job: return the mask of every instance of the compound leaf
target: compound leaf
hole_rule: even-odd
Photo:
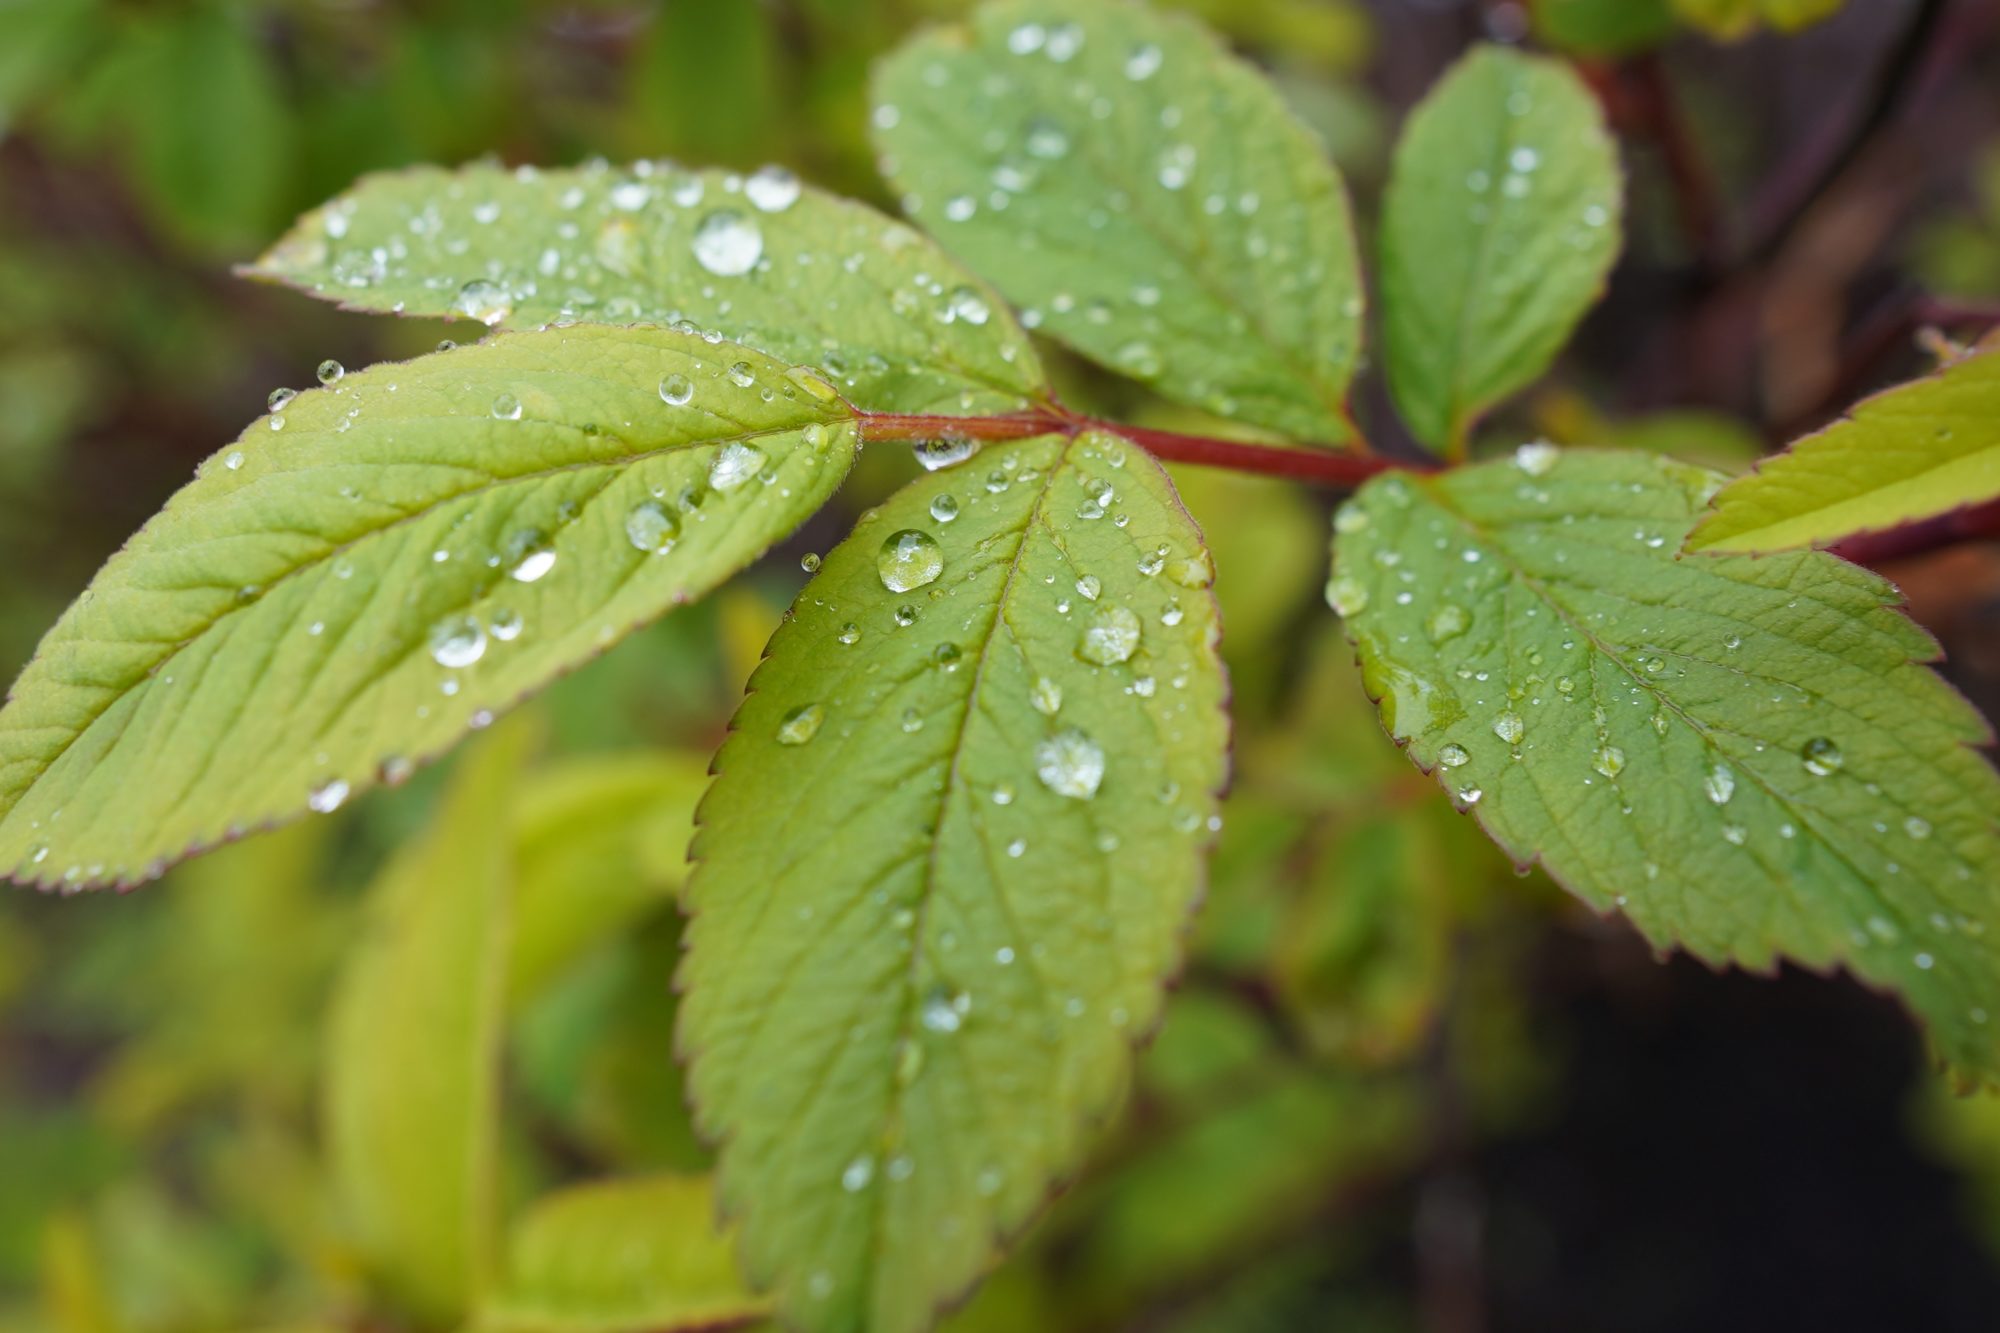
[[[1145,382],[1169,397],[1303,439],[1333,444],[1352,436],[1346,398],[1360,343],[1362,291],[1345,188],[1314,135],[1292,116],[1268,82],[1193,22],[1106,0],[1002,0],[975,11],[968,28],[940,30],[914,40],[882,66],[876,84],[878,141],[905,208],[1028,312],[1028,322],[1093,359]]]
[[[1484,46],[1463,59],[1412,114],[1397,150],[1384,208],[1380,246],[1385,362],[1396,403],[1414,434],[1431,445],[1458,449],[1479,414],[1542,375],[1602,286],[1618,250],[1622,201],[1615,149],[1591,91],[1563,63]]]
[[[1937,1048],[1965,1075],[2000,1079],[1993,1014],[2000,985],[2000,930],[1989,931],[2000,872],[2000,779],[1974,747],[1989,735],[1976,713],[1921,661],[1935,644],[1893,607],[1894,591],[1876,576],[1824,553],[1674,557],[1721,477],[1656,457],[1524,447],[1514,459],[1422,479],[1394,476],[1371,481],[1339,515],[1330,598],[1345,616],[1385,724],[1519,862],[1536,860],[1597,909],[1620,908],[1659,947],[1679,945],[1708,960],[1768,969],[1782,956],[1822,970],[1838,965],[1899,994],[1927,1021]]]
[[[991,1263],[996,1240],[1018,1232],[1080,1158],[1127,1081],[1131,1043],[1152,1028],[1194,904],[1225,766],[1224,688],[1208,557],[1158,464],[1111,436],[1022,442],[996,462],[925,476],[861,522],[801,595],[753,679],[699,814],[680,1036],[702,1131],[720,1140],[723,1202],[744,1215],[748,1271],[797,1323],[818,1329],[916,1330]]]
[[[752,1319],[766,1311],[768,1303],[749,1293],[737,1273],[730,1236],[717,1230],[712,1183],[705,1177],[657,1176],[579,1185],[540,1201],[514,1226],[503,1286],[475,1326],[483,1333],[672,1333],[676,1330],[711,1329]]]
[[[487,344],[372,369],[299,396],[220,453],[112,560],[48,635],[0,712],[0,865],[41,886],[136,882],[187,852],[399,777],[550,679],[601,652],[631,628],[707,591],[812,514],[845,474],[856,448],[852,416],[823,381],[744,349],[664,329],[575,328],[506,336]]]
[[[1006,411],[1047,393],[1039,359],[1009,310],[927,238],[869,208],[802,185],[790,173],[771,167],[750,176],[643,161],[621,170],[601,165],[542,171],[477,164],[453,170],[426,166],[372,176],[304,218],[245,274],[283,282],[353,310],[473,319],[494,327],[533,328],[554,321],[677,324],[683,321],[793,364],[819,366],[854,404],[872,411],[989,413]]]
[[[1834,542],[2000,498],[2000,338],[1931,376],[1864,400],[1848,417],[1805,439],[1723,490],[1688,540],[1689,550],[1764,551]]]
[[[491,1275],[498,1199],[495,1181],[499,1062],[511,917],[514,849],[508,836],[513,793],[534,728],[512,721],[468,753],[429,828],[390,860],[372,891],[369,928],[344,969],[331,1004],[326,1057],[325,1125],[332,1182],[350,1237],[373,1275],[407,1305],[435,1318],[467,1310]]]

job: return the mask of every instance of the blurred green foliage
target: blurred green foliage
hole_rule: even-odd
[[[230,1333],[476,1326],[459,1289],[387,1272],[355,1223],[356,1170],[327,1099],[374,1059],[375,1131],[420,1136],[368,1164],[392,1209],[445,1184],[469,1131],[401,1113],[444,1058],[491,1095],[494,1181],[475,1225],[510,1294],[490,1325],[526,1332],[582,1299],[605,1332],[673,1319],[640,1272],[593,1269],[589,1231],[630,1201],[590,1194],[597,1181],[672,1197],[677,1254],[715,1243],[702,1199],[710,1159],[691,1131],[671,1050],[681,854],[706,762],[779,611],[802,581],[796,557],[845,528],[835,514],[720,597],[676,615],[554,689],[497,744],[514,746],[511,808],[459,809],[455,828],[433,822],[447,778],[473,806],[490,745],[336,815],[219,851],[136,895],[60,901],[11,896],[0,913],[0,1333]],[[223,271],[365,171],[484,155],[540,164],[661,154],[740,167],[777,159],[827,188],[881,200],[864,133],[868,62],[952,0],[157,0],[0,0],[0,568],[0,657],[10,675],[89,572],[202,457],[327,354],[358,365],[428,348],[440,327],[380,325],[231,281]],[[1322,498],[1266,480],[1185,470],[1175,476],[1214,548],[1236,699],[1237,787],[1184,982],[1093,1167],[949,1326],[962,1330],[1415,1328],[1414,1298],[1370,1260],[1386,1221],[1370,1202],[1426,1174],[1457,1139],[1531,1122],[1564,1072],[1562,1053],[1534,1040],[1519,981],[1526,939],[1563,905],[1540,878],[1521,878],[1380,736],[1319,598]],[[1195,0],[1187,5],[1265,62],[1365,196],[1379,179],[1392,114],[1369,88],[1381,33],[1354,0]],[[453,951],[491,984],[479,1056],[415,1051],[447,1036],[417,1008],[428,962],[331,1025],[337,976],[399,948]],[[1730,417],[1606,419],[1580,397],[1539,398],[1527,418],[1556,439],[1614,438],[1743,467],[1758,447]],[[1963,292],[2000,292],[2000,163],[1976,203],[1925,232],[1921,271]],[[384,904],[483,886],[422,865],[428,853],[456,869],[484,857],[511,926],[482,953],[462,916],[423,935]],[[1544,36],[1595,52],[1631,50],[1665,34],[1662,5],[1542,0]],[[1980,1215],[2000,1245],[2000,1134],[1989,1104],[1924,1104],[1920,1117],[1941,1155],[1981,1165]],[[1061,364],[1065,395],[1160,425],[1191,425],[1187,414]],[[868,455],[843,503],[855,511],[914,473],[907,458]],[[704,1299],[728,1298],[729,1275],[687,1269]],[[1463,1126],[1437,1123],[1440,1087],[1463,1105]]]

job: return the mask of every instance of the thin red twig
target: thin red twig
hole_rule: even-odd
[[[989,442],[1025,439],[1054,433],[1072,437],[1092,429],[1117,435],[1162,460],[1218,467],[1351,489],[1375,476],[1402,466],[1379,457],[1358,452],[1276,447],[1132,426],[1090,417],[1053,405],[1025,412],[967,417],[933,414],[858,413],[863,441],[914,441],[954,436]]]

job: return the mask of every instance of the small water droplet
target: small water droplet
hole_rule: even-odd
[[[342,379],[345,373],[343,365],[338,360],[328,359],[322,361],[316,369],[316,377],[321,385],[330,386]]]
[[[1537,441],[1521,445],[1514,452],[1513,459],[1515,466],[1521,471],[1532,477],[1543,477],[1559,462],[1561,452],[1556,446],[1546,441]]]
[[[1031,690],[1030,700],[1033,707],[1045,716],[1054,716],[1060,710],[1063,700],[1063,692],[1060,685],[1049,677],[1041,676]]]
[[[794,708],[788,712],[781,721],[776,734],[778,742],[783,745],[794,746],[804,745],[816,735],[825,717],[824,707],[816,702]]]
[[[495,419],[506,420],[519,420],[523,413],[522,405],[516,396],[510,393],[503,393],[495,397],[491,405],[491,414]]]
[[[1593,757],[1593,768],[1604,777],[1615,778],[1625,769],[1626,757],[1624,751],[1619,747],[1607,744],[1599,747]]]
[[[461,287],[452,303],[452,310],[484,323],[490,327],[498,325],[512,313],[512,297],[506,289],[495,283],[484,279],[473,279]]]
[[[433,627],[429,637],[430,654],[438,664],[449,669],[458,669],[471,666],[483,656],[487,643],[487,635],[481,623],[472,615],[457,615],[445,619]]]
[[[808,574],[815,573],[820,569],[822,562],[821,558],[817,553],[808,552],[801,556],[800,563],[801,569]]]
[[[793,172],[781,166],[773,164],[764,166],[745,179],[743,189],[744,196],[759,210],[768,213],[782,212],[797,201],[802,191],[800,180]]]
[[[346,781],[336,778],[322,783],[312,788],[308,795],[308,808],[316,813],[329,814],[339,809],[350,793],[350,786]]]
[[[677,373],[671,373],[660,380],[658,389],[661,399],[670,406],[685,406],[691,401],[694,391],[693,383],[687,376]]]
[[[1439,761],[1444,767],[1451,768],[1461,767],[1470,762],[1471,756],[1466,748],[1456,743],[1446,743],[1439,752]]]
[[[932,499],[929,508],[929,513],[934,520],[940,523],[953,522],[961,510],[958,501],[950,493],[942,493]]]
[[[1511,745],[1518,743],[1524,735],[1525,727],[1523,719],[1516,713],[1510,710],[1502,713],[1495,719],[1492,728],[1496,736]]]
[[[935,471],[962,463],[978,453],[979,442],[965,434],[953,432],[932,438],[912,442],[912,453],[917,462],[927,471]]]
[[[853,1160],[843,1171],[841,1177],[842,1188],[849,1193],[856,1193],[866,1188],[872,1180],[874,1172],[874,1158],[864,1155]]]
[[[1736,786],[1736,779],[1732,770],[1725,764],[1715,763],[1704,779],[1703,786],[1708,799],[1714,804],[1720,806],[1728,804],[1732,797]]]
[[[298,390],[282,387],[271,391],[267,399],[267,410],[274,413],[282,410],[297,397]]]
[[[1801,749],[1801,760],[1807,771],[1815,776],[1826,777],[1838,771],[1844,766],[1844,756],[1836,743],[1826,737],[1817,737],[1808,741]]]
[[[842,626],[836,637],[841,644],[852,645],[860,639],[860,631],[857,625],[852,622],[848,622]]]
[[[713,490],[726,492],[757,476],[766,463],[766,455],[754,445],[732,441],[719,450],[711,466],[708,481]]]
[[[502,558],[511,578],[521,583],[533,583],[545,576],[557,563],[557,553],[539,528],[523,528],[512,534],[505,543]]]

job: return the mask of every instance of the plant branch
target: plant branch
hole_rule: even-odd
[[[1618,69],[1617,108],[1636,131],[1653,140],[1671,183],[1676,214],[1692,257],[1701,272],[1712,277],[1724,267],[1723,211],[1711,172],[1704,161],[1658,53],[1649,52],[1624,62]]]
[[[1893,122],[1914,85],[1947,10],[1949,0],[1917,0],[1913,16],[1874,79],[1867,100],[1851,122],[1819,136],[1812,147],[1787,163],[1753,207],[1747,231],[1752,240],[1743,260],[1747,266],[1759,265],[1776,255],[1823,194],[1854,163],[1877,133]]]
[[[1863,534],[1838,543],[1831,548],[1834,553],[1853,563],[1873,568],[1895,561],[1926,554],[1968,542],[2000,540],[2000,501],[1989,501],[1934,518],[1879,532]]]
[[[1366,453],[1270,446],[1138,427],[1087,416],[1054,404],[1019,413],[964,417],[938,414],[858,413],[862,441],[914,441],[952,437],[992,442],[1025,439],[1053,433],[1072,438],[1091,429],[1115,434],[1161,460],[1211,466],[1350,489],[1381,473],[1400,469],[1403,465]]]
[[[1889,301],[1862,325],[1824,390],[1811,406],[1778,422],[1773,433],[1782,441],[1788,441],[1823,423],[1838,408],[1854,401],[1865,389],[1879,363],[1927,327],[1954,328],[1972,326],[2000,329],[2000,302],[1964,301],[1906,292]]]

